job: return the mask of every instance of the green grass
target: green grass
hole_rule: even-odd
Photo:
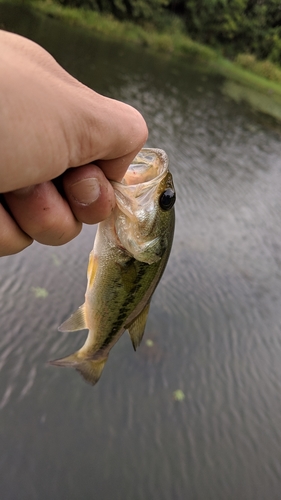
[[[236,58],[237,64],[243,68],[252,72],[262,77],[281,84],[281,68],[278,67],[269,60],[261,61],[257,60],[254,55],[250,54],[239,54]]]
[[[262,94],[281,105],[281,69],[269,61],[257,61],[254,56],[247,54],[240,54],[234,62],[226,59],[213,49],[190,39],[183,31],[183,25],[179,25],[179,19],[172,16],[170,24],[159,31],[149,23],[145,28],[129,21],[119,21],[109,14],[103,14],[90,10],[60,6],[55,0],[21,0],[22,3],[42,14],[54,17],[70,24],[79,26],[92,31],[97,35],[104,38],[114,40],[122,40],[131,44],[142,46],[151,51],[160,53],[165,57],[179,58],[193,61],[198,64],[203,64],[205,70],[220,74],[228,79]]]
[[[234,63],[224,58],[213,49],[190,39],[177,25],[175,18],[165,31],[157,32],[153,26],[147,26],[146,29],[129,21],[119,21],[109,14],[102,14],[90,10],[64,7],[52,0],[29,0],[28,5],[40,12],[65,21],[70,24],[84,27],[93,31],[97,34],[108,39],[122,40],[143,46],[153,51],[173,57],[182,57],[195,60],[199,63],[207,64],[210,69],[234,80],[254,88],[259,91],[281,96],[281,68],[268,61],[257,61],[253,56],[246,54],[240,54]]]
[[[213,66],[214,70],[227,78],[259,92],[265,94],[275,100],[281,104],[281,86],[278,82],[272,81],[260,75],[250,71],[243,68],[237,63],[229,61],[221,57]]]
[[[94,31],[97,34],[104,36],[109,39],[117,39],[137,44],[168,55],[175,54],[195,57],[200,60],[204,59],[215,59],[218,57],[215,51],[203,45],[193,41],[177,29],[177,23],[175,19],[173,24],[165,32],[157,32],[153,26],[149,25],[145,28],[129,21],[119,21],[109,14],[101,14],[97,12],[81,8],[64,7],[52,0],[31,0],[27,3],[38,11],[66,21],[70,24],[84,27]]]

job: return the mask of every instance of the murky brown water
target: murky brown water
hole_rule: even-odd
[[[0,6],[0,23],[41,43],[74,75],[96,90],[134,105],[144,114],[150,129],[149,147],[162,147],[168,153],[177,190],[177,225],[174,246],[168,267],[154,297],[144,340],[139,350],[134,354],[128,335],[124,335],[112,352],[100,382],[93,388],[85,384],[75,372],[49,367],[45,361],[72,351],[80,345],[86,333],[58,333],[57,326],[83,302],[88,256],[96,228],[86,227],[78,238],[63,248],[47,248],[35,244],[19,255],[0,260],[1,333],[0,341],[0,496],[6,500],[90,500],[94,499],[177,500],[279,500],[281,488],[281,154],[280,131],[271,122],[244,105],[225,99],[221,91],[222,80],[179,62],[167,62],[137,49],[99,41],[80,30],[63,26],[51,19],[43,22],[19,10]],[[186,399],[176,402],[173,392],[180,388]],[[39,288],[48,292],[38,297]]]

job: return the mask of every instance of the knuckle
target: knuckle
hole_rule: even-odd
[[[139,111],[134,108],[131,108],[132,112],[131,131],[131,136],[135,141],[137,147],[141,147],[146,141],[148,137],[148,128],[146,122],[144,118]]]

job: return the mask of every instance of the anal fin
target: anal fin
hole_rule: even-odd
[[[63,332],[74,331],[85,329],[87,328],[86,324],[85,315],[85,304],[83,304],[77,309],[75,313],[74,313],[65,321],[59,326],[58,330]]]
[[[129,333],[133,345],[134,351],[139,346],[143,337],[144,332],[147,320],[150,304],[151,303],[148,303],[134,321],[130,324],[126,326],[127,329]]]

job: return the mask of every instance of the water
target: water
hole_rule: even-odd
[[[90,500],[94,499],[175,500],[250,500],[279,499],[281,486],[281,183],[281,153],[280,130],[275,124],[244,105],[226,99],[221,91],[223,80],[182,63],[167,61],[147,54],[142,50],[99,41],[80,30],[65,27],[54,20],[41,21],[23,11],[0,6],[0,20],[3,25],[36,40],[48,49],[68,71],[98,91],[134,105],[144,114],[150,128],[149,147],[162,147],[168,153],[177,191],[177,226],[172,254],[165,274],[154,296],[142,347],[135,354],[126,333],[114,348],[98,385],[93,388],[85,384],[74,371],[47,366],[47,360],[72,352],[83,343],[85,333],[59,333],[56,327],[83,302],[88,255],[93,243],[95,228],[86,226],[80,236],[63,248],[49,248],[34,244],[19,255],[1,259],[0,416],[0,496],[6,500]],[[36,297],[36,286],[48,290],[48,296]],[[181,389],[186,399],[176,402],[173,392]]]

